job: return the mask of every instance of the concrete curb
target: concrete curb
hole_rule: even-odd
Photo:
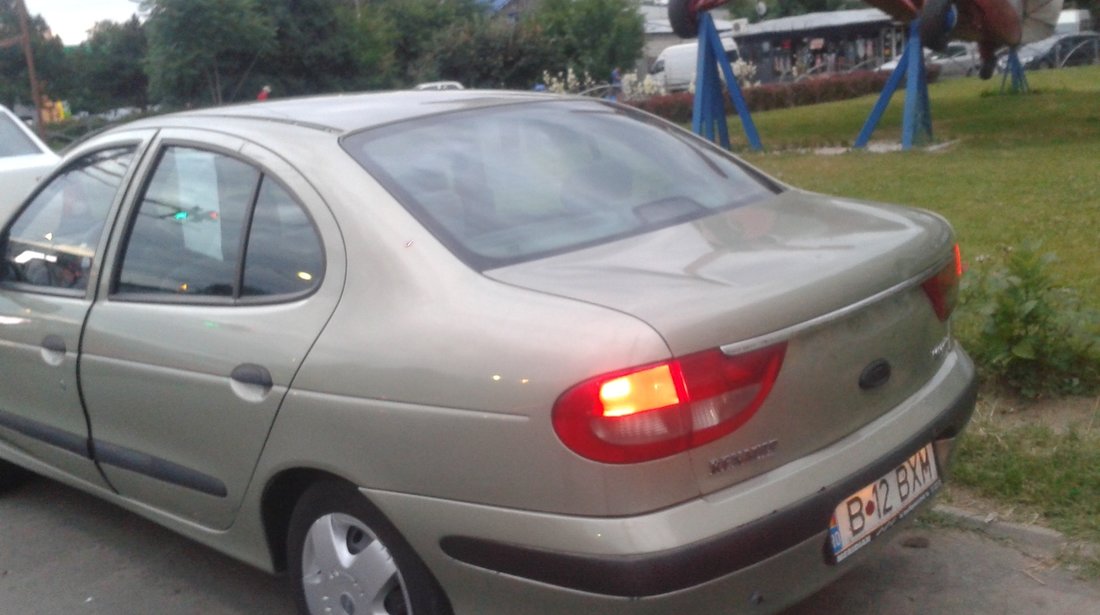
[[[937,513],[948,517],[963,527],[979,530],[992,536],[1007,539],[1021,545],[1056,552],[1070,541],[1060,532],[1040,526],[1029,524],[1023,524],[1001,521],[995,513],[985,514],[938,503],[933,509]]]
[[[995,513],[986,514],[938,503],[933,507],[933,511],[949,518],[960,526],[969,529],[976,530],[993,537],[1006,540],[1024,549],[1040,551],[1046,555],[1055,557],[1070,553],[1092,558],[1100,558],[1100,545],[1076,541],[1055,530],[1032,524],[1024,524],[1001,521]]]

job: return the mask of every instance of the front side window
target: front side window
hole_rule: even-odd
[[[240,298],[293,294],[311,290],[319,283],[323,268],[321,243],[306,211],[279,184],[252,165],[225,154],[183,146],[169,146],[163,150],[133,218],[115,289],[116,294],[168,295],[235,300]]]
[[[497,267],[635,235],[766,198],[773,188],[728,156],[667,125],[629,111],[595,102],[568,101],[497,107],[470,112],[445,114],[356,133],[342,142],[345,149],[388,188],[403,205],[465,261],[478,270]]]
[[[45,288],[74,290],[83,292],[87,286],[89,272],[97,255],[97,249],[113,202],[122,180],[133,158],[136,146],[125,146],[101,151],[81,157],[52,179],[19,215],[3,239],[4,253],[3,279],[5,283],[16,283]]]

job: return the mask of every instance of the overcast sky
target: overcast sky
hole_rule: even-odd
[[[56,35],[60,36],[65,45],[77,45],[86,39],[88,30],[97,22],[106,20],[120,22],[128,20],[138,9],[138,2],[131,0],[24,0],[29,14],[42,16]]]

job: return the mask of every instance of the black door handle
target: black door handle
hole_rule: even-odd
[[[268,370],[260,365],[246,363],[238,366],[232,371],[231,378],[239,383],[258,386],[266,389],[273,387],[273,380]]]
[[[59,336],[51,334],[46,336],[43,340],[41,344],[43,348],[49,351],[63,354],[67,351],[67,347],[63,339]]]

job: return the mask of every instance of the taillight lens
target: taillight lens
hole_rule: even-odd
[[[708,443],[732,432],[749,420],[761,406],[771,390],[782,364],[786,348],[784,343],[740,355],[728,356],[717,348],[669,361],[606,374],[587,380],[573,387],[560,396],[553,409],[553,425],[558,436],[567,447],[583,457],[606,463],[633,463],[661,458]]]
[[[957,243],[953,249],[953,260],[949,262],[938,272],[932,277],[922,283],[922,287],[930,300],[937,316],[942,321],[947,321],[956,306],[959,290],[959,284],[963,271],[960,248]]]

